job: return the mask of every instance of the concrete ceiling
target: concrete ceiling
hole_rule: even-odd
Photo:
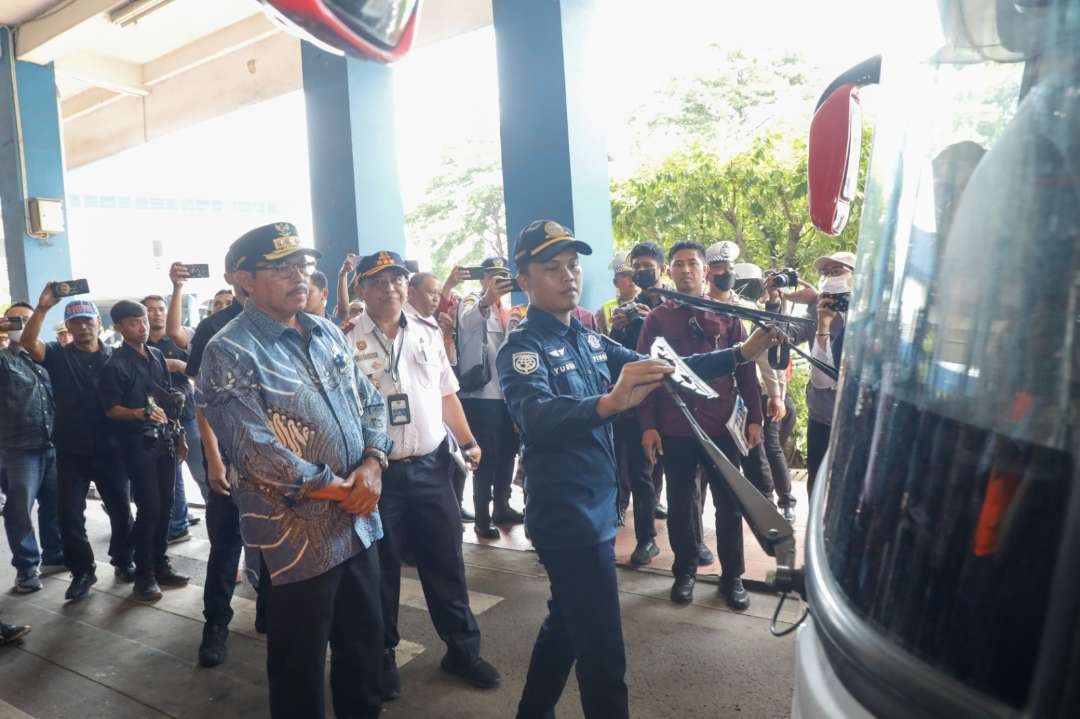
[[[194,122],[300,87],[298,40],[286,34],[264,14],[258,0],[164,0],[136,22],[123,26],[110,20],[110,12],[147,0],[0,0],[0,23],[16,25],[16,55],[20,61],[54,65],[70,166],[77,166]],[[425,0],[416,47],[432,43],[492,24],[491,0]],[[170,108],[167,122],[163,110],[153,108]],[[266,77],[272,67],[276,77]]]
[[[9,25],[13,26],[40,15],[55,7],[68,3],[71,0],[3,0],[0,4],[0,25]]]

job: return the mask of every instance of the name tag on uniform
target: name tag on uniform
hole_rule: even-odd
[[[389,422],[391,426],[397,426],[406,425],[411,422],[411,412],[408,394],[394,394],[386,398],[388,408]]]

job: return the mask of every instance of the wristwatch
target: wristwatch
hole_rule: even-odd
[[[389,465],[389,460],[387,454],[382,450],[375,448],[367,448],[361,457],[365,460],[369,458],[375,458],[379,463],[381,470],[385,471]]]
[[[733,351],[733,355],[736,365],[740,365],[745,364],[751,360],[746,359],[744,355],[741,350],[742,343],[737,343],[732,347]]]

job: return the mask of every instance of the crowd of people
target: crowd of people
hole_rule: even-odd
[[[482,539],[496,539],[508,527],[522,522],[550,578],[552,599],[535,645],[518,716],[550,717],[575,661],[586,717],[629,715],[614,556],[614,536],[632,507],[637,544],[630,561],[644,567],[658,555],[655,518],[665,519],[674,557],[672,601],[691,602],[698,568],[715,560],[704,539],[705,498],[712,493],[723,599],[735,610],[747,609],[740,508],[669,395],[654,391],[673,368],[648,356],[654,340],[662,336],[719,395],[717,399],[686,398],[699,424],[730,460],[794,523],[796,506],[783,447],[794,426],[789,367],[774,367],[765,351],[786,341],[809,341],[814,356],[835,367],[843,347],[843,314],[806,281],[782,292],[775,273],[741,262],[735,243],[640,243],[610,266],[615,297],[594,313],[578,306],[583,280],[579,257],[593,250],[556,221],[539,220],[521,230],[513,258],[489,257],[479,267],[456,267],[445,280],[419,271],[390,250],[343,258],[335,291],[289,222],[258,227],[231,243],[225,258],[227,284],[197,328],[183,327],[181,309],[189,268],[177,262],[168,271],[173,292],[117,302],[108,313],[121,344],[105,344],[98,309],[86,298],[67,301],[55,341],[41,340],[45,316],[60,302],[50,282],[35,303],[15,302],[4,316],[23,320],[0,352],[0,446],[6,498],[4,521],[16,571],[15,592],[38,592],[44,573],[71,572],[66,601],[85,600],[98,578],[85,526],[86,498],[92,484],[110,519],[109,555],[115,577],[145,603],[190,580],[170,563],[168,546],[191,536],[181,464],[186,464],[203,498],[210,551],[203,594],[205,623],[198,659],[205,668],[225,662],[234,588],[242,560],[257,590],[256,629],[267,634],[267,669],[272,717],[323,716],[325,651],[331,646],[331,699],[337,716],[378,716],[382,702],[402,696],[396,657],[401,566],[409,562],[418,571],[432,622],[447,647],[441,669],[480,689],[498,687],[501,673],[481,656],[481,631],[469,604],[462,549],[463,521]],[[785,312],[792,301],[808,304],[817,330],[788,338],[776,326],[752,332],[737,318],[664,301],[652,289],[668,281],[678,292]],[[835,383],[817,372],[809,387],[811,473],[825,451]],[[841,252],[815,262],[830,292],[850,287],[853,256]],[[3,624],[0,642],[16,641],[30,628]],[[524,484],[525,507],[511,506],[514,481]],[[463,496],[471,474],[471,510]]]

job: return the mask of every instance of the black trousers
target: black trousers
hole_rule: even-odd
[[[624,512],[632,496],[633,502],[634,524],[637,543],[647,542],[655,538],[655,512],[657,501],[657,491],[654,484],[655,466],[647,458],[641,444],[642,433],[640,425],[635,417],[623,415],[615,422],[614,435],[617,469],[620,490],[619,505],[620,512]]]
[[[235,580],[243,547],[238,509],[230,497],[211,490],[208,497],[205,515],[208,535],[211,546],[207,566],[204,590],[204,617],[207,623],[228,626],[233,618],[231,602],[236,584]],[[265,617],[266,605],[264,587],[261,581],[257,589],[256,610],[257,624],[261,624]]]
[[[781,439],[782,427],[787,418],[778,423],[773,421],[766,416],[763,427],[763,442],[756,447],[751,449],[749,455],[743,458],[743,469],[746,476],[762,494],[771,500],[775,491],[778,507],[795,506],[795,500],[791,494],[791,480]],[[794,412],[793,404],[789,397],[785,403],[791,405],[789,412]],[[763,396],[762,401],[763,407],[767,405],[768,398]]]
[[[818,472],[828,448],[831,432],[831,425],[810,419],[808,422],[807,439],[808,492],[808,496],[812,495],[814,485]]]
[[[473,476],[473,497],[477,511],[482,511],[492,500],[505,501],[510,498],[515,459],[519,449],[519,441],[504,401],[481,399],[461,399],[462,404],[470,427],[481,449],[482,461]]]
[[[412,548],[430,616],[440,637],[452,651],[466,657],[479,656],[481,637],[479,627],[470,608],[463,561],[460,509],[452,488],[450,455],[445,441],[435,452],[411,461],[392,461],[382,477],[382,493],[379,504],[384,534],[378,545],[382,577],[382,599],[386,648],[395,648],[399,642],[398,623],[401,571],[401,547],[406,544]]]
[[[110,520],[111,531],[108,551],[113,565],[126,567],[132,560],[131,530],[133,522],[130,504],[129,484],[121,459],[113,452],[92,456],[87,456],[57,451],[59,521],[65,560],[68,569],[76,576],[95,570],[95,558],[86,533],[85,522],[86,497],[91,481],[95,486]]]
[[[380,716],[381,704],[379,681],[383,651],[378,551],[372,546],[323,574],[304,581],[275,585],[271,583],[268,569],[262,564],[259,583],[267,597],[267,670],[270,699],[270,714],[273,719],[322,719],[325,715],[324,687],[327,644],[331,647],[331,687],[334,712],[337,719],[356,719]]]
[[[625,681],[626,662],[612,540],[590,547],[555,550],[537,549],[538,555],[548,574],[552,593],[548,603],[549,612],[542,625],[534,647],[517,715],[518,719],[551,719],[571,669],[575,664],[582,705],[586,719],[617,719],[629,717],[628,691]]]
[[[676,575],[696,575],[700,544],[703,540],[702,505],[702,492],[699,483],[699,473],[712,492],[716,520],[717,552],[724,577],[740,577],[745,572],[741,513],[735,499],[725,481],[694,437],[662,437],[667,485],[668,507],[668,531],[675,558],[672,572]],[[712,437],[715,444],[738,468],[741,464],[742,457],[729,435]]]
[[[120,444],[120,449],[126,471],[130,479],[132,494],[137,510],[131,536],[137,575],[151,576],[165,563],[176,472],[176,458],[160,444],[148,447],[141,436],[124,437]]]

